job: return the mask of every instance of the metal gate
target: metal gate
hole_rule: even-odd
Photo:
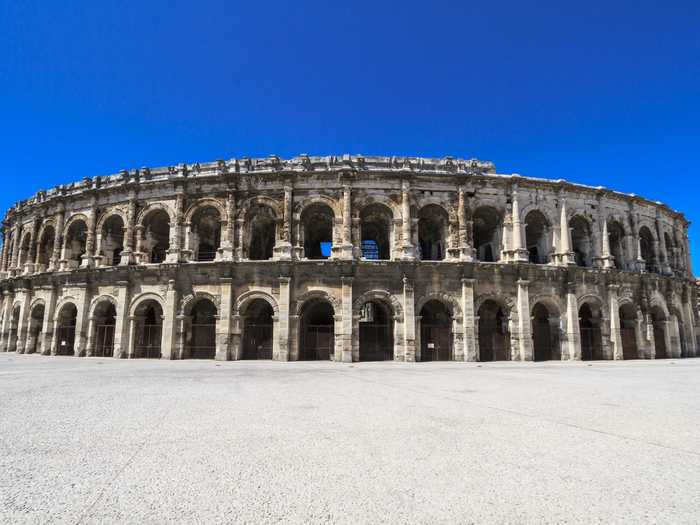
[[[393,335],[391,332],[392,326],[388,324],[360,323],[360,361],[370,361],[393,360]]]
[[[447,361],[453,359],[452,352],[452,336],[450,327],[438,324],[421,325],[421,361]]]
[[[636,337],[636,333],[635,328],[631,327],[622,327],[620,331],[621,335],[623,350],[623,359],[637,359],[638,355]]]
[[[329,360],[333,354],[334,344],[334,330],[332,325],[311,325],[306,325],[302,345],[302,355],[304,360]]]
[[[74,351],[75,333],[76,329],[75,326],[59,326],[57,330],[57,338],[56,347],[58,355],[73,355]]]
[[[599,360],[603,359],[601,341],[601,333],[599,328],[595,327],[586,327],[580,326],[581,344],[581,360]]]
[[[215,324],[191,324],[191,336],[188,347],[190,359],[214,359],[215,355],[215,341],[216,337],[215,328]]]
[[[491,361],[510,360],[510,351],[509,336],[503,333],[503,327],[499,325],[496,319],[479,319],[479,361]]]
[[[95,343],[93,355],[97,357],[113,357],[115,326],[113,325],[97,325],[96,328]]]
[[[273,325],[270,323],[245,323],[242,359],[272,359],[273,337]]]
[[[155,325],[147,324],[142,326],[141,330],[137,334],[136,342],[134,350],[134,358],[161,358],[161,352],[162,330],[162,325]]]

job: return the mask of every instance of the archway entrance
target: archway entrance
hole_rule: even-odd
[[[190,315],[190,324],[186,347],[188,357],[192,359],[214,359],[216,352],[216,325],[217,307],[208,299],[199,299],[192,307]]]
[[[623,348],[623,359],[639,359],[636,335],[636,312],[631,304],[626,304],[621,306],[619,310],[621,339]]]
[[[28,353],[35,353],[41,350],[41,335],[43,326],[45,311],[45,307],[42,303],[38,304],[32,309],[29,324],[29,337],[25,351]]]
[[[558,360],[561,358],[560,353],[558,331],[559,319],[558,312],[550,311],[543,303],[539,303],[533,308],[532,319],[532,324],[534,359],[536,361]]]
[[[192,219],[191,232],[191,248],[194,252],[193,256],[195,261],[211,261],[215,260],[220,245],[221,233],[221,217],[219,212],[214,206],[206,206],[196,211]]]
[[[360,215],[361,247],[362,258],[370,260],[387,260],[391,258],[392,230],[393,217],[390,209],[382,204],[375,203],[367,206],[363,209]]]
[[[162,308],[157,301],[151,299],[143,301],[139,304],[135,311],[134,318],[135,316],[134,325],[136,331],[134,339],[134,348],[132,353],[132,357],[137,358],[161,358],[162,330],[162,325],[163,313]]]
[[[300,230],[302,237],[300,241],[304,248],[304,256],[309,259],[325,259],[329,257],[332,249],[334,216],[331,208],[323,204],[312,204],[303,211],[300,218],[302,226]]]
[[[268,260],[273,258],[273,250],[278,236],[277,231],[277,219],[274,212],[269,206],[259,204],[252,207],[247,213],[248,245],[247,256],[249,260]]]
[[[666,317],[663,310],[657,306],[652,309],[651,316],[652,320],[655,349],[655,355],[656,359],[664,359],[669,358],[668,349],[666,343]]]
[[[144,228],[141,241],[141,250],[145,259],[143,262],[148,263],[160,263],[164,262],[170,246],[170,218],[167,212],[161,209],[155,209],[146,216],[143,221]]]
[[[602,348],[602,336],[600,328],[600,316],[598,312],[594,312],[589,304],[583,304],[579,311],[579,328],[581,340],[581,360],[600,360],[604,359]]]
[[[422,308],[420,312],[421,318],[421,350],[420,361],[447,361],[453,359],[452,348],[452,316],[449,311],[442,302],[434,300],[429,300]]]
[[[393,360],[394,356],[393,348],[394,344],[393,338],[394,322],[389,308],[379,301],[369,301],[363,305],[359,326],[359,357],[360,361],[370,361]]]
[[[301,315],[301,326],[299,356],[299,360],[327,360],[332,359],[334,352],[334,311],[331,305],[327,301],[317,300],[304,305]]]
[[[243,344],[241,359],[272,359],[273,349],[273,310],[269,303],[262,299],[254,299],[247,308],[244,319]]]
[[[422,208],[419,213],[418,230],[420,259],[428,261],[436,261],[445,259],[447,246],[446,240],[448,236],[449,220],[448,215],[442,207],[434,204],[429,204]]]
[[[103,226],[100,239],[100,246],[98,253],[103,257],[102,261],[102,265],[111,265],[115,266],[121,263],[121,256],[124,246],[124,224],[122,218],[117,215],[113,215],[106,220]]]
[[[103,301],[96,306],[93,314],[95,329],[95,336],[93,356],[100,357],[113,357],[116,317],[116,310],[114,304],[108,301]]]
[[[74,349],[76,332],[77,310],[76,306],[71,303],[67,303],[62,307],[58,319],[57,328],[56,355],[74,355]]]
[[[17,350],[19,335],[20,316],[21,308],[19,304],[18,304],[13,307],[8,343],[8,351],[13,352]]]
[[[508,323],[508,318],[503,307],[493,300],[487,300],[480,307],[478,313],[479,319],[478,323],[479,337],[479,361],[494,361],[511,360],[510,341],[510,337]]]

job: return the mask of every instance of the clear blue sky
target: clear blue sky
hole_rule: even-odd
[[[345,8],[334,2],[106,2],[0,0],[0,95],[3,209],[41,188],[122,169],[245,156],[347,153],[475,157],[495,161],[499,171],[601,185],[663,201],[700,223],[700,179],[700,5],[699,1],[561,2],[348,2]],[[696,272],[700,265],[700,225],[691,229]]]

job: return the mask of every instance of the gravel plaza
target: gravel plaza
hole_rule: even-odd
[[[0,522],[5,523],[552,523],[698,523],[700,519],[700,359],[601,362],[493,363],[423,363],[241,362],[84,359],[0,353]]]

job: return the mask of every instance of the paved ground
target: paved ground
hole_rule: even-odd
[[[26,356],[0,353],[0,521],[43,523],[285,522],[394,523],[590,523],[595,522],[700,523],[700,360],[534,364],[392,363],[335,364],[325,363],[126,361],[92,358]]]

